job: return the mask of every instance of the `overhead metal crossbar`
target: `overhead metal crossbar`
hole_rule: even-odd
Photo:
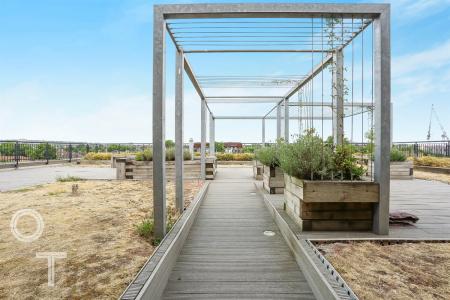
[[[322,39],[329,37],[330,33],[328,24],[322,22],[318,19],[313,18],[309,19],[289,19],[280,21],[271,19],[242,20],[212,19],[204,20],[200,19],[184,20],[171,20],[167,22],[167,26],[173,37],[177,45],[187,53],[193,53],[196,51],[206,52],[209,50],[250,50],[254,48],[265,50],[278,50],[281,48],[293,50],[316,51],[333,51],[335,47],[342,47],[352,39],[355,34],[363,29],[367,21],[364,19],[358,19],[352,23],[347,18],[340,27],[335,29],[334,34],[343,38],[332,45],[326,45],[325,49],[320,48],[320,43]]]
[[[214,119],[219,120],[276,120],[277,118],[278,117],[271,116],[267,117],[263,116],[215,116]],[[293,120],[304,120],[311,119],[320,120],[323,118],[319,116],[315,116],[317,117],[291,117],[288,119]],[[324,117],[325,120],[331,120],[331,117]]]
[[[353,142],[357,135],[364,141],[365,130],[373,130],[374,180],[380,184],[380,200],[376,207],[373,226],[375,233],[388,234],[389,218],[390,87],[390,7],[386,4],[247,3],[243,4],[201,4],[159,5],[154,7],[153,64],[153,188],[155,236],[164,237],[166,228],[165,194],[165,92],[164,58],[165,54],[165,34],[169,35],[177,50],[176,98],[176,203],[179,210],[183,210],[183,161],[182,157],[183,139],[183,69],[188,76],[201,100],[201,154],[202,176],[205,176],[206,143],[206,124],[209,119],[210,145],[215,145],[215,120],[227,119],[262,120],[262,142],[265,142],[266,120],[276,120],[277,138],[284,138],[287,143],[297,123],[301,135],[301,129],[316,130],[324,140],[330,134],[336,144],[343,143],[346,137]],[[297,74],[199,74],[194,72],[188,58],[206,53],[288,53],[301,56],[308,63],[300,68]],[[265,115],[221,115],[214,111],[215,105],[243,103],[259,105],[274,103]],[[244,90],[250,94],[233,94],[233,89]],[[214,154],[214,147],[210,147],[210,154]],[[369,52],[371,61],[367,63]],[[371,73],[369,77],[364,73]],[[331,128],[330,133],[325,130]]]

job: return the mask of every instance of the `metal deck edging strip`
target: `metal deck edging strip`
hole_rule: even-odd
[[[142,299],[160,299],[171,271],[183,246],[192,225],[196,217],[199,208],[205,196],[209,186],[209,182],[204,182],[203,186],[190,205],[175,224],[172,229],[161,242],[152,255],[144,265],[139,272],[120,297],[121,300]]]
[[[257,185],[257,189],[263,198],[265,203],[281,232],[286,242],[293,253],[296,260],[299,266],[302,270],[317,299],[349,299],[356,300],[358,299],[354,293],[343,280],[341,276],[334,269],[327,268],[319,258],[314,253],[313,249],[307,240],[299,240],[284,219],[266,197],[266,193],[261,192]]]

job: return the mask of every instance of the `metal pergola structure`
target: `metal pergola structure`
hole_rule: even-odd
[[[298,120],[300,116],[289,116],[289,108],[300,104],[288,101],[327,67],[332,64],[333,101],[312,101],[301,105],[328,107],[334,112],[331,116],[302,116],[301,119],[319,120],[331,120],[333,124],[333,137],[336,144],[343,143],[343,122],[349,104],[344,102],[343,49],[371,24],[373,29],[373,103],[352,103],[352,114],[355,106],[361,111],[370,111],[373,117],[375,137],[374,181],[380,184],[380,198],[375,211],[373,230],[379,234],[387,234],[389,230],[389,178],[390,129],[390,4],[325,4],[303,3],[278,4],[272,3],[249,3],[245,4],[198,4],[154,5],[153,62],[153,191],[155,235],[159,238],[165,237],[166,226],[165,129],[165,35],[169,35],[176,48],[175,113],[175,126],[176,208],[182,212],[184,206],[183,179],[183,146],[184,142],[183,127],[183,76],[185,72],[201,100],[201,175],[205,178],[206,144],[206,126],[209,113],[210,138],[210,154],[214,154],[215,130],[215,119],[262,120],[262,143],[265,143],[265,120],[277,119],[277,137],[289,141],[289,120]],[[320,53],[323,59],[305,75],[293,77],[283,76],[275,78],[268,76],[196,76],[186,55],[191,53]],[[273,108],[264,115],[246,116],[214,115],[209,105],[216,103],[274,103]],[[221,95],[208,97],[204,91],[205,87],[223,88],[232,87],[289,87],[287,92],[277,96]],[[331,34],[341,36],[325,47],[322,39],[326,32],[323,26],[324,18],[351,18],[351,24],[342,21],[340,31]],[[305,27],[308,32],[293,34],[285,28],[295,28],[301,32]],[[277,20],[268,25],[261,20]],[[189,20],[201,20],[195,24]],[[321,37],[322,43],[314,42]],[[313,21],[304,22],[305,17]],[[215,28],[214,32],[207,28]]]

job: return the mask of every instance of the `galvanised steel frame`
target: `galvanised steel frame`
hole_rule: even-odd
[[[331,4],[297,3],[282,4],[268,3],[247,3],[245,4],[196,4],[158,5],[154,6],[153,63],[153,199],[155,230],[156,237],[161,238],[166,235],[166,190],[165,167],[165,37],[167,32],[176,46],[176,137],[176,203],[179,210],[183,210],[183,158],[183,68],[191,81],[201,100],[201,153],[202,175],[205,175],[206,135],[206,115],[209,110],[210,129],[213,133],[210,142],[214,145],[214,120],[222,117],[212,115],[207,103],[207,98],[198,82],[184,53],[271,52],[322,52],[316,49],[230,49],[184,50],[179,46],[166,21],[172,19],[256,18],[368,18],[373,20],[373,32],[374,102],[375,144],[374,180],[380,184],[380,198],[375,211],[373,229],[377,234],[389,234],[389,202],[390,180],[389,170],[391,125],[390,108],[390,4]],[[281,138],[281,103],[285,106],[285,135],[289,136],[289,98],[299,90],[312,78],[322,71],[348,42],[335,51],[323,51],[328,53],[324,60],[314,68],[310,74],[284,96],[277,99],[275,107],[265,116],[261,118],[264,133],[264,121],[273,110],[277,109],[277,136]],[[334,74],[333,81],[339,83],[339,74]],[[338,122],[335,128],[339,128],[339,120],[333,121]],[[369,24],[363,24],[361,31]],[[339,57],[334,58],[339,63]],[[254,118],[248,115],[247,119]],[[247,96],[245,101],[250,101]]]

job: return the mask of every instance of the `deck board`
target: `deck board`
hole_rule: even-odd
[[[204,200],[184,246],[170,275],[163,297],[165,299],[314,299],[312,291],[273,220],[250,178],[239,178],[239,174],[226,174],[221,178],[219,174],[216,180],[210,184],[209,191]],[[275,236],[270,237],[263,234],[265,230],[275,231]],[[233,177],[242,180],[232,181]]]

